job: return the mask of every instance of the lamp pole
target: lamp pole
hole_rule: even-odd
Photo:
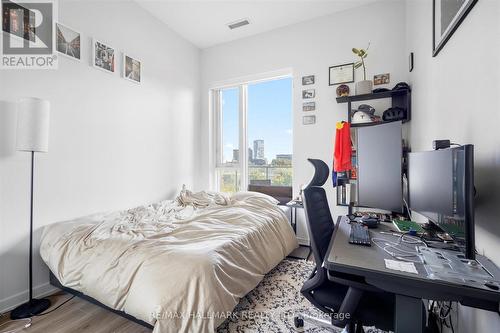
[[[33,276],[32,272],[33,250],[33,212],[34,180],[34,162],[35,152],[31,150],[31,187],[30,210],[30,229],[29,252],[29,303],[32,303],[33,299],[33,281],[32,276]]]

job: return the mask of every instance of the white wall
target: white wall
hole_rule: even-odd
[[[52,101],[49,154],[37,154],[35,193],[35,222],[38,238],[41,226],[54,222],[105,210],[125,208],[165,198],[172,198],[183,183],[192,185],[194,181],[198,140],[196,134],[199,109],[199,49],[178,36],[133,2],[121,2],[60,1],[59,21],[82,32],[83,59],[81,63],[65,58],[60,59],[59,69],[54,71],[0,71],[0,312],[25,300],[28,282],[27,261],[29,210],[29,154],[15,151],[16,114],[12,102],[23,96],[37,96]],[[106,41],[119,50],[128,52],[143,61],[143,85],[137,85],[122,79],[118,73],[112,75],[90,67],[90,36]],[[34,284],[38,292],[48,291],[48,272],[36,254],[35,259]],[[121,69],[121,57],[116,66]]]
[[[202,51],[202,81],[201,152],[201,170],[199,188],[209,187],[209,171],[214,164],[210,159],[211,121],[208,106],[209,89],[214,83],[266,72],[271,72],[285,68],[292,68],[294,77],[293,110],[293,138],[294,194],[298,194],[300,185],[309,183],[313,172],[312,166],[307,162],[307,158],[319,158],[331,165],[333,153],[333,139],[335,131],[335,123],[347,118],[347,105],[335,103],[336,86],[328,86],[329,66],[352,62],[356,58],[351,51],[352,47],[365,47],[371,42],[367,63],[368,69],[368,78],[372,78],[374,74],[391,73],[390,88],[398,82],[407,80],[407,57],[405,51],[405,3],[400,1],[386,1],[380,3],[338,13],[240,40],[206,49]],[[317,112],[302,112],[301,76],[311,74],[316,75],[316,99]],[[306,126],[302,125],[302,115],[316,114],[317,124]],[[334,209],[334,214],[344,214],[344,209]],[[357,71],[355,79],[360,80],[362,73]],[[304,229],[300,228],[299,237],[307,237],[303,234]],[[381,113],[388,106],[380,106]],[[330,197],[335,197],[332,191]]]
[[[412,150],[429,150],[433,139],[448,138],[455,142],[464,143],[471,143],[475,145],[475,183],[478,193],[476,205],[476,247],[479,252],[486,255],[500,266],[500,117],[500,59],[497,55],[500,51],[500,3],[496,0],[480,0],[437,57],[432,58],[432,1],[407,0],[407,44],[408,52],[415,52],[415,69],[410,75],[410,83],[413,89],[411,132]],[[500,316],[494,313],[461,307],[459,314],[458,332],[487,332],[500,331]]]

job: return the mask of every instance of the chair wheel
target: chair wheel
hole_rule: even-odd
[[[299,328],[304,327],[304,321],[303,319],[298,317],[294,317],[294,324],[295,328]]]

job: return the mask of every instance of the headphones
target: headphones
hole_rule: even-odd
[[[392,90],[411,90],[410,86],[405,82],[400,82],[396,84]]]
[[[384,112],[382,117],[384,121],[392,121],[403,120],[407,118],[407,111],[404,109],[400,107],[392,107],[384,111]]]

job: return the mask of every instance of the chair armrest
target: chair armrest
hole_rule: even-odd
[[[301,289],[301,293],[308,293],[318,287],[321,283],[321,278],[317,273],[317,269],[314,269],[311,273],[309,277],[304,283]]]
[[[364,291],[357,289],[358,288],[349,287],[349,288],[340,307],[340,309],[336,312],[344,315],[337,317],[343,319],[338,319],[334,316],[332,316],[332,324],[339,327],[344,326],[352,319],[353,315],[356,311],[360,300],[363,295]],[[346,316],[347,313],[350,316]]]

